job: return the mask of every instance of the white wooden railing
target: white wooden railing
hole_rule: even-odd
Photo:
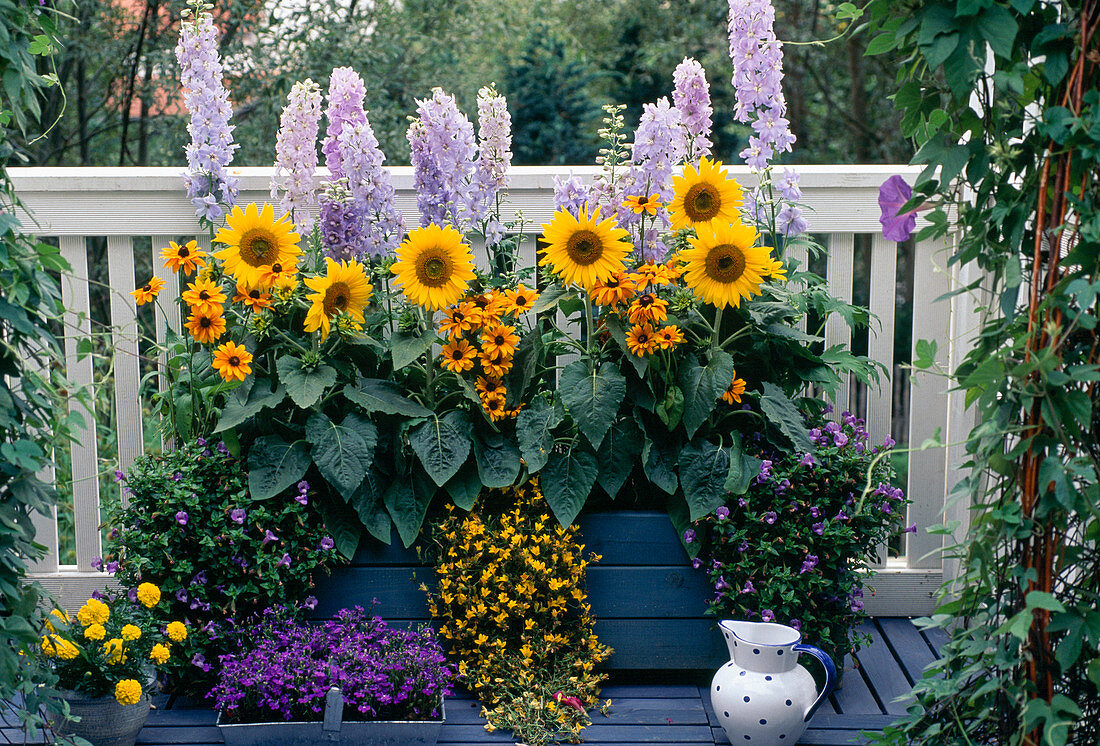
[[[25,224],[44,240],[55,240],[72,270],[63,277],[66,373],[77,387],[93,384],[93,360],[79,349],[94,327],[108,335],[114,355],[109,395],[102,391],[96,400],[109,402],[114,413],[84,413],[89,425],[70,449],[72,484],[58,486],[72,498],[74,532],[60,537],[57,516],[37,518],[38,538],[49,554],[34,568],[33,576],[64,600],[78,598],[105,581],[89,564],[101,551],[100,488],[120,489],[102,474],[125,469],[142,453],[146,436],[140,392],[139,319],[130,292],[136,285],[135,266],[151,267],[163,277],[158,251],[170,240],[193,237],[208,247],[209,237],[200,230],[176,168],[31,168],[10,170],[16,189],[31,213]],[[924,338],[938,341],[940,363],[948,367],[961,355],[960,342],[975,325],[966,294],[936,302],[962,279],[948,276],[943,246],[928,241],[903,250],[880,236],[878,186],[890,175],[900,173],[913,182],[918,170],[901,166],[799,166],[811,229],[829,248],[824,272],[834,295],[846,300],[865,298],[878,321],[868,340],[869,354],[895,375],[870,393],[845,386],[836,400],[837,411],[849,408],[867,419],[872,438],[880,442],[888,433],[915,448],[937,434],[944,443],[961,440],[971,425],[959,394],[950,392],[945,379],[922,373],[908,374],[895,364],[895,326],[910,322],[897,308],[911,306],[911,345]],[[921,530],[906,535],[902,555],[884,563],[873,582],[877,594],[866,600],[869,611],[882,614],[929,613],[934,592],[944,578],[945,567],[937,552],[943,539],[922,529],[942,522],[946,494],[953,482],[952,466],[962,458],[956,447],[915,450],[909,454],[907,493],[913,501],[907,518]],[[595,169],[582,167],[513,167],[504,217],[519,209],[532,230],[552,217],[554,177],[574,173],[590,178]],[[242,202],[268,200],[270,168],[241,168]],[[393,168],[399,208],[408,216],[416,216],[411,168]],[[109,318],[93,319],[91,295],[108,289],[89,282],[89,277],[103,277],[109,286]],[[826,327],[827,344],[849,343],[849,328],[833,320]],[[114,423],[116,442],[99,454],[95,427]],[[106,268],[89,265],[93,237],[106,242]],[[172,281],[162,294],[162,307],[172,309],[178,286]],[[63,564],[61,548],[75,545],[75,564]],[[165,320],[158,313],[154,332],[159,343],[165,339]],[[739,179],[752,183],[747,170],[732,169]],[[533,260],[532,242],[528,241],[526,261]],[[899,278],[899,265],[914,274]],[[179,316],[167,320],[178,330]],[[911,297],[898,291],[912,285]]]

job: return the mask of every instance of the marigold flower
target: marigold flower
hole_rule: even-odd
[[[220,314],[227,295],[219,284],[207,279],[198,278],[195,282],[188,285],[188,290],[182,293],[181,297],[191,308],[191,313],[209,315]]]
[[[647,323],[633,326],[627,335],[627,345],[630,352],[637,356],[641,357],[654,351],[658,345],[658,339],[655,334],[652,325]]]
[[[131,624],[125,624],[121,630],[120,635],[122,639],[127,642],[137,641],[142,635],[141,629],[135,625]]]
[[[440,365],[449,371],[459,374],[472,369],[478,352],[467,340],[459,338],[455,341],[448,343],[443,347],[440,360]]]
[[[140,683],[133,679],[123,679],[116,684],[115,691],[115,698],[118,703],[125,706],[138,704],[141,700],[142,696],[142,688]]]
[[[109,618],[110,614],[110,610],[108,606],[98,599],[91,598],[77,611],[77,619],[80,624],[85,627],[95,624],[105,624]]]
[[[198,248],[197,242],[193,240],[182,245],[170,241],[168,247],[161,250],[161,255],[164,260],[164,267],[177,273],[181,271],[186,275],[190,275],[195,269],[205,266],[207,253]]]
[[[161,643],[157,643],[152,647],[149,658],[159,665],[163,665],[170,658],[170,651],[169,647]]]
[[[196,341],[205,344],[212,344],[220,338],[226,331],[226,323],[224,318],[221,314],[221,307],[219,306],[216,313],[207,314],[201,313],[193,313],[189,316],[185,325],[189,332]]]
[[[230,341],[218,347],[212,357],[212,366],[222,377],[226,381],[238,380],[243,381],[251,372],[250,364],[254,356],[243,346]]]
[[[741,397],[745,392],[747,384],[745,380],[737,378],[736,371],[734,371],[733,381],[727,389],[721,396],[722,400],[729,404],[741,403]]]
[[[166,633],[170,640],[174,642],[182,642],[187,638],[188,634],[186,626],[184,623],[177,621],[171,621],[166,627]]]
[[[130,292],[135,299],[135,305],[140,306],[153,300],[165,286],[165,281],[153,275],[149,281],[142,286]]]
[[[128,657],[125,653],[125,644],[123,640],[119,638],[113,638],[106,641],[103,645],[103,651],[108,663],[112,665],[119,665],[126,662]]]
[[[161,598],[161,590],[155,585],[148,582],[144,582],[139,585],[137,589],[137,598],[140,603],[147,608],[151,608],[157,605]]]

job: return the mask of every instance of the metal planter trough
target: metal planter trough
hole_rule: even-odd
[[[439,720],[413,721],[342,721],[343,697],[335,687],[328,692],[323,720],[314,722],[295,721],[237,724],[224,724],[219,711],[217,726],[227,746],[309,746],[322,743],[347,744],[360,744],[374,746],[433,746],[437,743],[440,731],[446,718],[445,703],[441,703]]]

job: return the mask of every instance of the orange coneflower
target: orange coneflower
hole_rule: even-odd
[[[233,302],[248,306],[257,313],[271,305],[272,299],[270,294],[256,288],[251,288],[244,284],[239,282],[236,287]]]
[[[487,353],[483,351],[479,356],[481,366],[486,375],[493,378],[501,378],[508,373],[512,366],[512,358],[499,351],[491,354]]]
[[[459,339],[449,343],[443,347],[440,362],[441,366],[452,372],[458,374],[472,369],[478,351],[464,339]]]
[[[481,346],[484,353],[491,355],[499,352],[510,358],[515,353],[515,349],[521,339],[515,333],[515,326],[494,324],[484,328],[481,338]]]
[[[644,293],[636,298],[629,307],[629,320],[634,324],[639,324],[647,322],[661,322],[666,321],[668,302],[651,293]]]
[[[729,404],[741,403],[741,396],[745,393],[747,384],[745,380],[737,378],[736,371],[734,371],[732,382],[725,392],[721,396],[722,400]]]
[[[469,300],[477,314],[479,325],[486,326],[497,323],[504,312],[504,299],[493,291],[470,295]]]
[[[629,350],[635,355],[640,357],[650,353],[656,348],[658,341],[651,324],[646,323],[633,326],[627,335],[627,345]]]
[[[278,286],[288,280],[293,278],[298,271],[296,262],[282,263],[278,261],[274,263],[260,268],[260,279],[258,285],[262,288],[269,288]]]
[[[254,360],[252,354],[243,346],[230,341],[217,348],[213,354],[212,367],[217,370],[225,381],[237,380],[242,381],[251,373],[250,363]]]
[[[685,338],[678,326],[674,325],[671,325],[660,328],[656,333],[658,345],[661,349],[673,349],[678,345],[684,342]]]
[[[154,276],[145,284],[129,293],[135,298],[135,305],[140,306],[153,300],[165,286],[165,281],[155,276]]]
[[[211,344],[222,336],[226,329],[226,323],[224,317],[220,314],[208,314],[193,312],[188,318],[185,325],[194,339],[203,344]]]
[[[483,398],[483,406],[486,412],[494,422],[504,418],[508,412],[505,399],[502,395],[493,393]]]
[[[510,312],[518,315],[530,311],[533,307],[535,302],[539,296],[538,292],[532,289],[528,289],[521,283],[513,290],[504,292],[504,298],[506,302],[504,308],[505,313]]]
[[[471,331],[475,325],[480,325],[480,314],[475,310],[471,303],[463,302],[457,305],[447,309],[443,313],[443,319],[440,323],[439,328],[441,334],[446,334],[449,339],[461,338],[466,332]]]
[[[590,294],[596,304],[602,306],[615,306],[619,303],[628,300],[634,296],[636,289],[636,284],[628,275],[622,272],[616,272],[610,277],[603,281],[598,281],[594,286]]]
[[[210,315],[221,314],[222,305],[228,297],[219,284],[207,279],[198,278],[195,282],[188,285],[189,289],[182,294],[182,299],[190,306],[192,312]]]
[[[489,378],[478,376],[475,383],[475,388],[479,395],[484,396],[493,393],[499,393],[506,396],[506,389],[502,381],[497,378]]]
[[[656,215],[657,210],[664,204],[659,193],[655,193],[648,196],[642,195],[631,196],[626,199],[623,206],[629,208],[636,214],[641,214],[646,211],[649,215]]]
[[[182,245],[169,241],[169,247],[162,249],[161,255],[164,260],[164,267],[178,273],[182,270],[185,275],[190,275],[195,269],[205,266],[207,253],[197,248],[197,242],[193,240]]]

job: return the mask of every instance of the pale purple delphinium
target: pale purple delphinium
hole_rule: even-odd
[[[476,147],[473,124],[460,110],[453,96],[445,93],[441,88],[434,88],[430,99],[417,100],[417,117],[411,122],[407,132],[421,225],[452,225],[461,232],[470,218],[472,181],[475,170]]]
[[[181,69],[180,78],[185,106],[191,115],[187,126],[192,141],[186,148],[188,169],[184,176],[187,192],[199,218],[212,222],[221,219],[226,213],[226,208],[235,204],[239,193],[238,180],[226,171],[239,145],[233,142],[232,127],[229,123],[232,111],[228,93],[223,82],[223,68],[218,51],[217,34],[210,14],[202,13],[182,23],[175,53]]]
[[[316,148],[320,122],[322,97],[319,85],[309,79],[295,83],[288,95],[288,101],[282,112],[276,140],[276,155],[271,184],[271,199],[278,200],[282,211],[289,214],[300,232],[307,234],[311,232],[314,220],[309,208],[317,205],[316,186],[314,180],[318,159]]]
[[[703,66],[693,58],[685,57],[675,70],[673,76],[674,84],[673,99],[675,107],[679,112],[682,125],[686,134],[686,161],[697,165],[700,158],[711,154],[712,142],[710,138],[712,126],[712,108],[708,84]]]
[[[385,159],[369,121],[346,123],[337,137],[341,165],[350,199],[350,212],[361,222],[353,246],[344,246],[345,256],[339,256],[330,246],[330,255],[337,259],[361,259],[367,256],[382,256],[393,251],[401,240],[404,230],[404,221],[395,206],[396,194],[388,171],[383,166]]]
[[[333,68],[330,77],[328,95],[328,106],[325,113],[328,120],[326,135],[322,148],[332,180],[345,176],[338,138],[344,127],[350,124],[363,124],[368,120],[363,105],[366,93],[364,83],[361,77],[352,67]]]
[[[592,210],[590,202],[591,196],[591,190],[589,185],[585,184],[580,176],[572,175],[566,179],[556,176],[554,178],[554,205],[555,211],[564,210],[575,217],[579,217],[582,209]]]
[[[667,204],[673,197],[672,179],[674,170],[683,161],[686,151],[686,142],[679,110],[671,106],[667,98],[661,98],[656,103],[644,105],[640,122],[635,134],[631,152],[631,167],[625,179],[624,201],[628,197],[660,195],[662,203]],[[663,261],[667,248],[655,236],[649,244],[636,247],[647,261]],[[646,215],[640,214],[621,204],[617,210],[620,226],[627,227],[638,224]],[[667,209],[663,205],[657,211],[656,216],[665,228],[669,225]]]
[[[478,134],[478,156],[475,174],[475,187],[472,198],[472,219],[486,222],[486,242],[491,246],[499,243],[503,236],[503,229],[496,217],[494,207],[500,191],[508,185],[508,170],[511,164],[512,152],[511,118],[505,97],[501,95],[491,85],[479,89],[477,102],[479,127]]]

